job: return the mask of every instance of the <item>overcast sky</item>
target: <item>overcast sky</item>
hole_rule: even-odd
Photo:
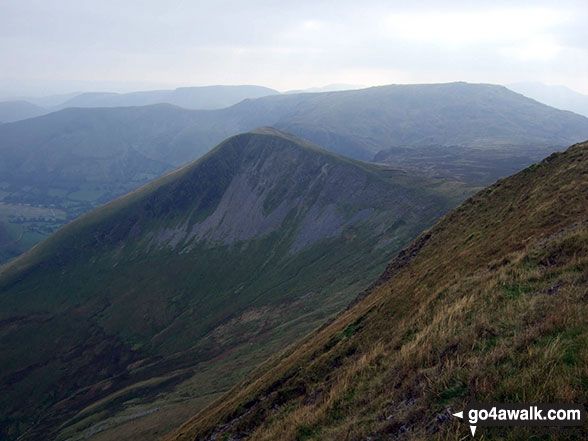
[[[459,81],[505,83],[532,81],[564,85],[588,95],[588,1],[385,1],[274,1],[250,0],[241,2],[180,0],[0,0],[0,95],[38,95],[88,90],[126,91],[162,87],[220,84],[254,84],[268,86],[282,91],[338,83],[365,85]]]

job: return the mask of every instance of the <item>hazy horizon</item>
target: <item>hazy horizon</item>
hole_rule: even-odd
[[[318,87],[336,83],[370,86],[390,84],[439,83],[458,81],[500,84],[531,82],[565,86],[580,93],[588,94],[588,32],[585,23],[588,18],[588,6],[585,2],[570,0],[554,4],[546,1],[500,1],[484,4],[459,1],[427,1],[416,6],[397,2],[299,2],[295,5],[276,4],[263,0],[256,0],[245,4],[223,1],[194,3],[178,0],[162,3],[154,0],[118,2],[112,0],[80,2],[69,1],[9,0],[0,5],[0,47],[4,56],[0,74],[0,97],[44,96],[87,91],[127,92],[194,86],[252,84],[285,91]]]

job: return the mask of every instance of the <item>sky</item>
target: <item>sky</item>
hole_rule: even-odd
[[[340,1],[300,0],[293,2],[254,0],[243,1],[161,0],[0,0],[0,96],[38,96],[79,91],[126,91],[218,84],[257,84],[283,91],[341,83],[369,86],[397,83],[428,83],[458,81],[494,83],[537,82],[565,86],[588,95],[588,1],[500,1]]]

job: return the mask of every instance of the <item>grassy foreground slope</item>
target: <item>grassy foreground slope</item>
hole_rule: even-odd
[[[371,291],[336,319],[259,368],[256,373],[184,425],[168,440],[250,439],[255,440],[389,440],[451,440],[467,438],[470,429],[449,413],[464,409],[471,392],[481,402],[585,402],[588,391],[588,142],[573,146],[491,186],[466,201],[425,232],[391,262]],[[482,439],[526,440],[531,439],[585,439],[587,428],[506,428],[480,428],[476,436]]]
[[[463,187],[450,182],[437,181],[340,157],[281,132],[268,128],[230,138],[201,159],[77,219],[0,270],[0,437],[26,440],[85,438],[145,416],[150,421],[143,439],[159,434],[186,419],[185,408],[197,409],[228,388],[269,355],[315,327],[341,308],[376,276],[397,251],[465,196]],[[167,416],[152,427],[150,417],[161,410]]]

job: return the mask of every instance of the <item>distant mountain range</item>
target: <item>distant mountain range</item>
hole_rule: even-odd
[[[164,439],[168,441],[207,441],[228,439],[267,440],[445,440],[470,439],[470,428],[464,420],[453,415],[475,400],[481,403],[584,403],[588,392],[586,369],[588,362],[588,280],[588,142],[567,149],[492,185],[476,194],[424,232],[395,258],[377,280],[346,309],[337,318],[263,364],[257,371]],[[536,439],[576,440],[586,438],[585,425],[573,427],[477,427],[476,438],[512,441]]]
[[[290,90],[283,93],[289,94],[298,93],[318,93],[338,91],[363,89],[367,86],[348,84],[343,84],[339,83],[337,84],[330,84],[325,86],[319,87],[313,87],[305,89]]]
[[[118,108],[71,108],[28,120],[0,125],[0,194],[3,204],[0,208],[0,260],[5,260],[17,254],[79,214],[128,192],[157,177],[202,155],[226,137],[261,126],[274,126],[316,143],[333,152],[356,159],[375,160],[431,177],[456,178],[478,185],[485,185],[511,173],[566,145],[588,138],[588,118],[549,107],[498,86],[478,84],[451,83],[433,85],[385,86],[359,90],[310,94],[277,95],[245,100],[229,108],[216,110],[189,110],[165,104]],[[39,208],[39,213],[20,215],[23,203]]]
[[[142,91],[127,93],[95,92],[75,93],[39,98],[26,98],[0,102],[0,122],[12,122],[37,116],[70,107],[112,107],[139,106],[166,103],[189,109],[219,109],[231,106],[245,99],[281,94],[276,90],[260,86],[241,85],[243,86],[219,86],[185,87],[169,90]],[[588,117],[588,96],[574,91],[564,86],[550,86],[536,82],[514,83],[506,86],[511,90],[550,106],[563,110],[568,110]],[[365,86],[346,84],[331,84],[321,87],[286,91],[284,94],[319,93],[364,89]]]
[[[584,116],[588,117],[588,95],[581,94],[563,86],[551,86],[535,82],[533,83],[518,83],[506,85],[508,88],[516,92],[545,104],[564,110],[569,110]]]
[[[35,117],[48,113],[46,109],[26,101],[18,100],[20,101],[8,101],[0,102],[0,123],[12,122]]]
[[[241,86],[220,86],[184,87],[171,90],[145,91],[120,94],[114,93],[84,93],[76,96],[59,105],[60,108],[75,107],[109,107],[142,106],[163,103],[171,104],[188,109],[218,109],[228,107],[248,98],[257,98],[280,93],[276,90],[259,86],[243,85]]]
[[[169,90],[142,91],[127,93],[117,93],[97,92],[73,94],[37,99],[0,102],[0,122],[11,122],[29,118],[71,107],[117,107],[142,106],[156,104],[170,104],[189,109],[219,109],[231,106],[245,99],[261,97],[280,93],[275,90],[261,86],[243,85],[236,86],[219,86],[185,87]]]
[[[559,145],[566,137],[567,143],[585,139],[588,119],[548,107],[514,93],[503,87],[483,84],[451,83],[424,85],[391,85],[358,90],[315,94],[279,95],[256,100],[249,100],[218,112],[222,121],[233,121],[237,124],[259,125],[271,120],[270,124],[284,129],[324,146],[330,150],[357,159],[370,160],[379,152],[388,148],[409,146],[414,147],[434,145],[489,149],[496,146],[513,145]]]
[[[349,302],[356,291],[364,289],[401,247],[472,192],[460,182],[431,180],[386,167],[343,158],[275,129],[264,128],[229,138],[200,159],[166,175],[69,223],[37,246],[0,269],[0,438],[27,440],[74,439],[116,427],[158,409],[166,409],[165,427],[172,427],[238,381],[258,363],[323,322]],[[132,428],[134,439],[141,436],[138,428]]]

